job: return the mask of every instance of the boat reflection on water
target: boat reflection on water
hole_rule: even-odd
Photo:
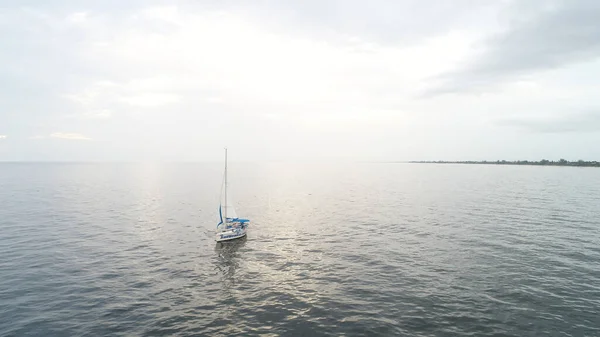
[[[217,254],[215,268],[221,272],[223,278],[222,281],[226,288],[235,284],[235,271],[239,266],[242,256],[240,249],[244,247],[248,237],[243,237],[232,241],[216,242],[215,251]]]

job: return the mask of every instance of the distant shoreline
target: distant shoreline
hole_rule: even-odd
[[[561,166],[584,167],[600,167],[600,162],[596,161],[585,161],[581,160],[575,161],[569,161],[562,159],[558,161],[551,161],[547,160],[535,161],[508,161],[504,160],[490,161],[409,161],[409,163],[416,163],[439,164],[467,164],[490,165],[518,165],[541,166]]]

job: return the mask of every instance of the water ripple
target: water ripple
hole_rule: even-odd
[[[232,166],[232,185],[239,211],[253,220],[248,239],[217,245],[212,239],[221,167],[208,165],[1,164],[0,173],[0,336],[198,335],[327,336],[514,336],[537,335],[592,336],[599,335],[600,279],[600,207],[600,171],[554,168],[412,165],[390,165],[318,166],[281,164]]]

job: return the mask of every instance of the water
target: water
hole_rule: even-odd
[[[231,163],[230,184],[239,215],[253,219],[247,240],[217,246],[213,237],[222,171],[220,164],[0,164],[0,336],[164,336],[168,335],[361,336],[600,336],[600,169],[591,168],[404,164],[353,164],[345,165],[249,164]]]

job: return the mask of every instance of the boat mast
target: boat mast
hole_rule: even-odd
[[[225,206],[224,207],[224,226],[226,229],[227,225],[227,211],[229,204],[228,206],[227,191],[227,148],[225,148],[225,164],[224,183],[224,202]]]

